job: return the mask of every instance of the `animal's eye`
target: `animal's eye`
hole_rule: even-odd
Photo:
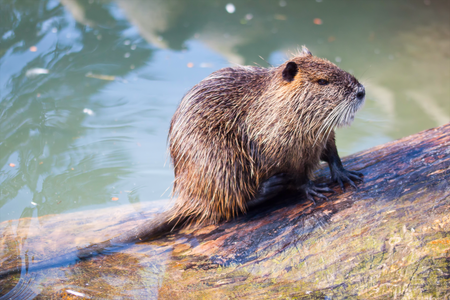
[[[329,82],[327,80],[323,79],[320,79],[317,81],[319,85],[327,85]]]

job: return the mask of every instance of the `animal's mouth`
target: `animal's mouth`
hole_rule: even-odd
[[[359,110],[363,105],[365,102],[366,97],[364,96],[361,98],[356,97],[354,100],[354,102],[358,103],[356,104],[357,108],[356,106],[356,110],[355,112]]]
[[[361,108],[365,101],[365,96],[360,97],[356,96],[351,100],[345,99],[340,102],[331,112],[324,120],[318,131],[318,137],[323,133],[326,137],[330,133],[333,128],[337,128],[347,126],[351,124],[354,120],[356,112]]]
[[[340,108],[339,109],[339,116],[335,125],[335,127],[342,127],[351,125],[351,124],[354,120],[356,112],[362,107],[365,101],[365,96],[361,97],[356,97],[351,101],[347,102],[343,102],[346,103]],[[338,108],[337,106],[336,109]]]
[[[322,134],[327,138],[332,129],[347,126],[349,126],[354,120],[356,112],[362,107],[365,101],[365,91],[363,86],[360,86],[355,96],[351,100],[347,99],[343,99],[337,106],[333,108],[329,115],[324,119],[322,124],[319,128],[317,136],[322,136]]]

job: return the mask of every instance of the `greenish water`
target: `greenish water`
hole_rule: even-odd
[[[119,0],[115,1],[47,0],[0,0],[0,221],[153,200],[169,198],[173,176],[166,148],[166,142],[170,119],[183,95],[195,84],[215,70],[235,64],[258,64],[264,66],[280,64],[301,45],[305,45],[317,56],[327,58],[352,73],[366,85],[367,101],[351,127],[338,130],[338,147],[341,154],[345,155],[443,124],[450,121],[450,6],[448,1],[424,0],[372,1],[295,1],[291,0],[245,1]]]

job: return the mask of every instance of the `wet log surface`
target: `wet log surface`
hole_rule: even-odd
[[[135,245],[121,252],[98,257],[71,265],[22,275],[21,284],[12,292],[23,298],[29,295],[38,299],[85,298],[196,299],[397,299],[450,299],[450,124],[439,127],[346,157],[343,162],[347,169],[364,172],[364,181],[356,192],[350,188],[344,193],[334,186],[336,193],[326,202],[319,202],[315,207],[300,195],[285,193],[268,205],[230,222],[196,229],[186,229],[154,241]],[[162,203],[150,202],[132,206],[5,222],[0,224],[0,268],[51,258],[74,248],[101,241],[130,228],[161,209]],[[19,275],[0,279],[0,293],[6,294],[20,279]],[[317,181],[329,181],[328,167],[318,171]]]

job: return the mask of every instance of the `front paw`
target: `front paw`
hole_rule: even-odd
[[[345,188],[344,183],[348,183],[357,190],[357,187],[354,181],[362,181],[364,176],[363,173],[355,171],[349,171],[343,168],[337,168],[332,171],[332,181],[338,183],[342,190],[345,192]]]
[[[298,189],[305,193],[307,199],[311,201],[316,205],[314,198],[315,197],[329,201],[328,200],[328,198],[324,195],[321,193],[334,193],[334,191],[333,190],[326,186],[320,185],[316,185],[310,180],[308,180],[308,182],[299,186]]]

